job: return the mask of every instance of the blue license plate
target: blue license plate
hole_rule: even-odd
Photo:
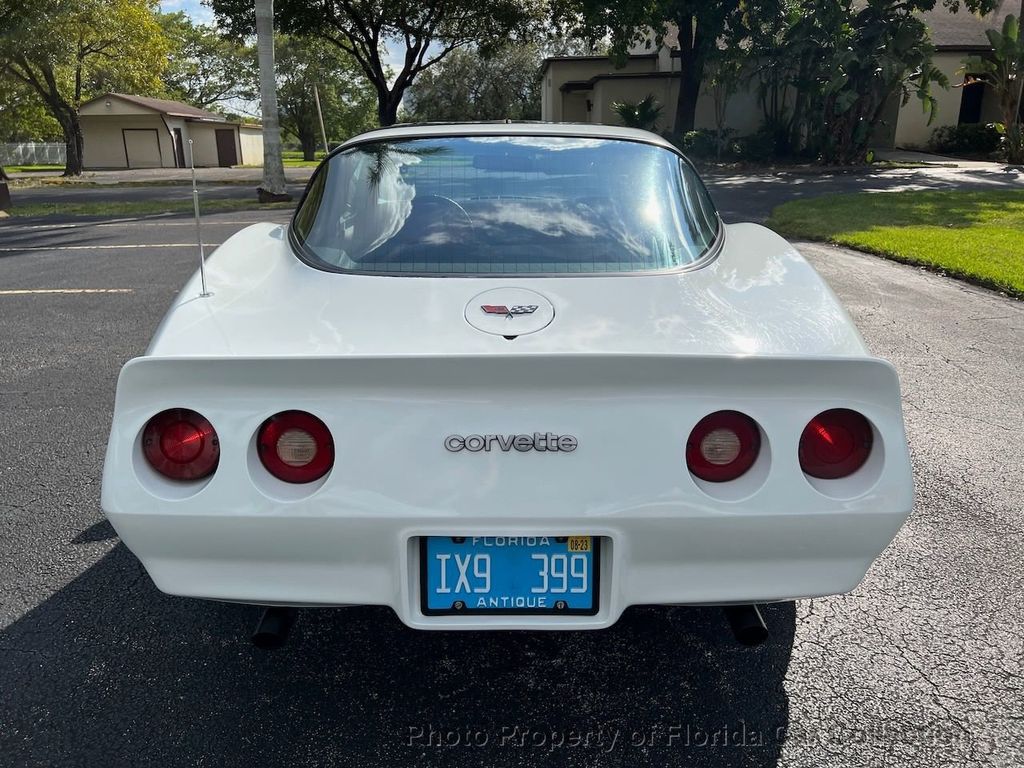
[[[579,614],[592,615],[597,614],[599,565],[598,538],[589,536],[529,536],[443,537],[434,536],[420,538],[421,607],[425,615],[462,614]]]

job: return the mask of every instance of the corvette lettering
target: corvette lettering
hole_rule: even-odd
[[[515,305],[510,307],[505,305],[481,305],[481,310],[486,314],[499,314],[511,319],[519,315],[533,314],[539,307],[539,305]]]
[[[473,434],[467,436],[457,435],[449,435],[444,440],[444,447],[451,452],[467,451],[472,452],[486,452],[495,451],[508,452],[512,450],[520,452],[571,452],[577,449],[578,441],[573,435],[557,435],[550,433],[536,433],[530,434],[483,435]]]

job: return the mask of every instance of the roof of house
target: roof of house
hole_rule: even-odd
[[[562,61],[608,61],[610,64],[612,60],[610,55],[553,55],[545,58],[541,64],[541,74],[543,74],[551,62]],[[652,52],[640,54],[630,54],[628,59],[654,59],[658,57],[658,52]]]
[[[1000,29],[1007,15],[1016,13],[1019,8],[1013,8],[1016,3],[1004,1],[1001,7],[983,17],[975,16],[963,7],[956,13],[952,13],[942,5],[938,5],[931,11],[924,12],[920,15],[930,29],[933,44],[940,50],[986,50],[991,47],[985,33],[986,29]]]
[[[587,80],[574,80],[563,83],[559,88],[562,92],[585,90],[592,90],[599,81],[606,80],[649,79],[666,78],[678,78],[681,74],[677,71],[654,71],[652,72],[614,72],[595,75]]]
[[[105,99],[115,98],[170,116],[196,120],[205,120],[221,122],[226,122],[226,118],[220,114],[198,108],[182,102],[170,100],[161,99],[109,92],[96,97],[84,103],[91,103]]]

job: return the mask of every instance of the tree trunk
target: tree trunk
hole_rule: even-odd
[[[78,113],[76,109],[72,108],[60,118],[66,146],[66,162],[65,169],[62,175],[66,177],[82,175],[83,169],[83,160],[84,140]]]
[[[0,181],[8,181],[10,177],[8,176],[3,167],[4,166],[0,166]]]
[[[395,92],[388,90],[378,89],[378,116],[379,122],[382,127],[393,125],[397,122],[397,112],[402,96],[402,91]]]
[[[700,44],[700,29],[694,30],[694,17],[688,14],[679,20],[680,74],[680,83],[673,131],[675,135],[680,136],[694,129],[696,108],[702,82],[705,55]]]
[[[279,122],[274,57],[273,22],[273,0],[255,0],[256,23],[264,152],[262,181],[257,191],[261,200],[290,200],[287,190],[283,164],[281,134]]]
[[[317,139],[315,130],[304,127],[299,133],[299,139],[302,151],[304,161],[311,161],[315,160],[317,144]]]

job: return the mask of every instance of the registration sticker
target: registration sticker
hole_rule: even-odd
[[[587,536],[570,536],[568,539],[568,551],[574,553],[591,552],[591,537]]]

